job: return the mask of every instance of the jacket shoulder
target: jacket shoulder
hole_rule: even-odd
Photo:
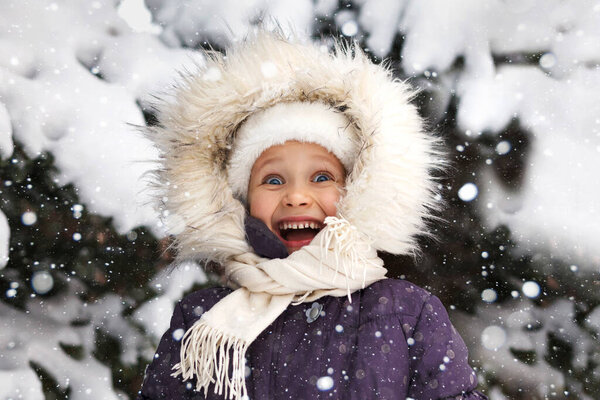
[[[421,314],[424,304],[431,299],[432,295],[427,291],[409,281],[389,278],[378,281],[363,290],[360,301],[361,313],[360,324],[364,323],[370,320],[386,316],[398,316],[417,317]]]
[[[195,321],[199,319],[203,313],[209,310],[218,302],[223,298],[232,292],[232,289],[226,287],[218,286],[216,287],[202,289],[192,292],[179,301],[179,305],[185,322],[188,327],[192,325]]]

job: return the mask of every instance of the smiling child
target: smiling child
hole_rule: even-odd
[[[263,152],[254,164],[249,182],[248,199],[250,215],[261,220],[282,242],[290,254],[311,242],[322,227],[327,216],[335,216],[337,203],[344,185],[345,175],[344,167],[338,159],[326,149],[317,144],[289,141],[284,144],[271,147]]]
[[[423,130],[423,123],[410,100],[415,94],[388,70],[369,61],[359,47],[337,48],[333,55],[314,45],[291,41],[276,33],[259,32],[231,48],[226,55],[207,54],[207,61],[200,71],[188,75],[170,99],[159,106],[159,125],[150,129],[162,157],[157,176],[161,202],[171,218],[185,222],[174,238],[179,260],[220,263],[227,286],[198,290],[176,304],[169,329],[164,335],[146,374],[138,399],[488,399],[476,390],[477,378],[469,364],[467,349],[438,298],[408,281],[388,279],[378,250],[394,254],[415,254],[417,236],[428,232],[424,221],[437,205],[432,169],[441,167],[438,139]]]

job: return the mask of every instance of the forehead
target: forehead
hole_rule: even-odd
[[[337,157],[330,152],[326,148],[314,143],[305,143],[293,141],[289,141],[281,145],[272,146],[263,152],[255,162],[252,169],[252,173],[273,165],[297,166],[302,166],[308,161],[321,162],[331,164],[332,167],[339,168],[343,171],[343,167]]]

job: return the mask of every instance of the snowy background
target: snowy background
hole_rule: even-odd
[[[428,270],[463,289],[469,307],[461,307],[455,290],[445,288],[453,320],[468,342],[483,388],[493,400],[509,398],[598,398],[600,394],[600,297],[598,291],[600,264],[600,177],[600,1],[522,0],[333,0],[219,0],[176,0],[0,1],[0,345],[0,399],[42,399],[46,398],[99,399],[131,398],[139,384],[143,370],[168,323],[174,302],[194,287],[205,284],[207,276],[194,264],[170,271],[165,253],[165,231],[152,205],[144,174],[151,168],[157,153],[136,127],[152,123],[151,97],[166,92],[179,71],[203,63],[199,48],[221,48],[241,38],[261,20],[268,27],[278,22],[284,30],[329,43],[334,35],[358,41],[376,61],[389,58],[398,75],[423,90],[418,102],[433,129],[446,137],[456,170],[444,183],[450,209],[445,217],[455,229],[471,230],[458,255],[442,247],[446,259],[471,260],[444,274],[434,267]],[[116,357],[103,357],[101,347],[118,343]],[[154,249],[140,258],[143,247]]]

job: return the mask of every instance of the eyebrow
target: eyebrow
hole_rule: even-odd
[[[270,162],[274,161],[278,161],[282,159],[282,157],[277,155],[275,155],[264,159],[254,164],[251,170],[259,171],[262,167]]]
[[[316,155],[312,158],[319,159],[322,161],[326,162],[330,164],[335,164],[331,159],[331,157],[323,155]]]
[[[253,165],[252,170],[259,170],[267,164],[274,161],[278,162],[279,161],[284,161],[282,156],[277,155],[273,155],[258,162]],[[311,156],[311,158],[324,162],[330,165],[330,166],[334,166],[335,164],[328,155],[315,155]]]

